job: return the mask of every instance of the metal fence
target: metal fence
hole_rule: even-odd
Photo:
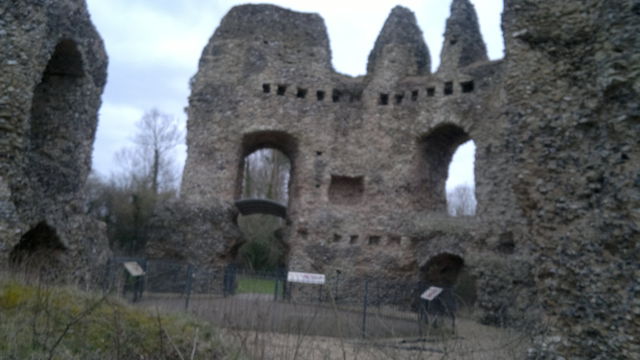
[[[186,263],[136,258],[114,258],[109,261],[105,274],[104,287],[141,306],[155,307],[170,311],[187,311],[202,319],[208,320],[222,327],[240,330],[253,330],[310,335],[348,337],[379,337],[420,336],[432,326],[445,326],[455,329],[455,314],[458,304],[457,298],[452,289],[445,288],[432,302],[419,297],[430,285],[422,283],[395,281],[391,279],[371,279],[350,277],[338,272],[327,277],[325,285],[315,285],[287,282],[285,268],[272,272],[257,272],[240,269],[232,265],[224,267],[201,269]],[[145,274],[133,277],[124,265],[132,262],[138,263]]]

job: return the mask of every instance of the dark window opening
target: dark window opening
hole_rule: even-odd
[[[282,96],[284,96],[286,92],[287,88],[287,86],[285,85],[278,85],[277,88],[277,95]]]
[[[469,93],[474,91],[474,82],[472,81],[461,82],[461,89],[463,93]]]
[[[430,87],[426,89],[427,93],[427,96],[430,97],[434,97],[435,95],[435,87]]]
[[[388,105],[389,99],[389,95],[387,94],[381,93],[379,99],[379,104],[382,105]]]
[[[299,98],[305,98],[307,94],[307,89],[299,88],[298,87],[296,97]]]
[[[320,90],[316,92],[316,97],[318,101],[323,101],[325,97],[325,91]]]
[[[356,244],[358,242],[359,236],[357,235],[351,235],[350,238],[350,244]]]
[[[393,235],[389,236],[389,244],[392,245],[397,245],[401,244],[401,237],[396,235]]]
[[[444,95],[452,95],[453,93],[453,82],[446,82],[444,85]]]
[[[404,98],[404,93],[400,93],[402,94],[396,94],[395,97],[395,103],[397,104],[401,104]]]
[[[336,243],[341,241],[342,240],[342,236],[338,234],[334,234],[333,237],[333,242]]]
[[[339,102],[342,95],[342,92],[336,89],[333,89],[332,94],[332,101],[335,103]]]
[[[316,151],[316,155],[318,156],[322,156],[323,154],[323,152],[321,151]]]
[[[270,93],[271,91],[271,85],[267,83],[263,84],[262,87],[263,93]]]
[[[361,202],[364,194],[364,184],[363,177],[352,177],[331,175],[331,182],[329,188],[329,199],[332,203],[340,205],[353,205]]]
[[[419,93],[419,91],[417,90],[413,90],[411,94],[411,100],[413,101],[417,101]]]
[[[371,237],[370,235],[368,241],[369,245],[378,245],[380,242],[381,238],[380,236],[372,235]]]

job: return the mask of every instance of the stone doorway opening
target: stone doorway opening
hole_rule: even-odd
[[[65,266],[65,254],[66,248],[62,243],[57,234],[56,230],[43,221],[39,223],[23,235],[18,243],[14,247],[10,253],[10,265],[13,269],[26,274],[32,274],[47,278],[54,278],[61,273]]]
[[[295,142],[289,135],[279,132],[263,132],[246,136],[243,140],[243,157],[241,167],[241,174],[239,196],[245,204],[247,199],[263,201],[254,201],[252,208],[245,208],[245,215],[238,215],[237,224],[244,236],[243,242],[238,245],[235,255],[235,263],[241,268],[254,271],[274,271],[286,268],[288,263],[289,246],[287,242],[287,224],[286,213],[292,198],[291,193],[293,178],[293,159],[295,155]],[[283,207],[286,216],[282,216],[282,211]]]

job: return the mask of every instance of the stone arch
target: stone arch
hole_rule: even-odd
[[[427,284],[445,288],[452,288],[456,283],[465,263],[463,257],[447,252],[443,252],[430,258],[420,269],[420,274],[421,280]]]
[[[472,139],[470,135],[461,126],[451,123],[445,123],[437,126],[424,135],[418,138],[417,146],[418,150],[418,162],[416,168],[416,177],[415,192],[416,196],[414,202],[416,209],[421,210],[427,210],[445,213],[447,210],[447,203],[445,187],[449,169],[449,165],[456,150],[460,145]]]
[[[261,131],[245,134],[242,139],[238,168],[238,175],[236,180],[235,195],[235,200],[241,200],[243,191],[242,187],[244,174],[245,161],[248,156],[258,150],[268,148],[278,150],[288,158],[290,162],[290,174],[288,186],[288,201],[287,208],[292,202],[292,200],[296,195],[294,190],[296,189],[295,183],[297,179],[295,175],[296,169],[296,160],[298,152],[298,142],[293,136],[283,131],[270,130],[268,131]]]
[[[31,106],[28,139],[27,171],[33,183],[42,195],[49,197],[64,193],[72,193],[79,190],[84,181],[85,170],[88,166],[90,154],[86,154],[84,143],[92,139],[95,125],[89,124],[87,117],[84,113],[86,97],[84,85],[85,77],[83,59],[75,41],[68,39],[64,39],[58,42],[45,68],[40,82],[34,89]]]
[[[14,246],[9,255],[10,263],[13,268],[22,270],[26,273],[38,273],[41,275],[56,276],[64,266],[64,262],[61,258],[64,253],[67,249],[61,241],[55,229],[46,222],[42,221],[37,224],[23,235],[18,243]]]

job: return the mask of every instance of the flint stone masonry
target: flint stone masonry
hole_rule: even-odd
[[[77,0],[31,1],[4,1],[0,4],[0,266],[35,272],[43,271],[56,277],[69,277],[88,282],[92,272],[105,262],[109,254],[104,225],[84,215],[83,187],[90,168],[92,147],[97,123],[97,112],[106,78],[107,58],[101,38],[91,23],[84,1]]]
[[[240,199],[244,158],[259,148],[276,148],[289,157],[292,165],[286,227],[281,235],[289,247],[288,266],[290,270],[323,273],[330,277],[340,272],[350,279],[414,280],[451,285],[462,272],[476,278],[481,319],[485,322],[514,324],[538,331],[531,359],[630,359],[639,357],[640,300],[639,235],[640,184],[639,33],[638,5],[633,1],[570,0],[561,2],[506,1],[503,18],[506,58],[489,62],[472,4],[467,0],[453,0],[440,65],[436,73],[430,73],[430,55],[413,13],[402,7],[393,8],[370,55],[366,75],[353,78],[333,71],[327,33],[321,18],[268,5],[236,6],[225,16],[203,52],[188,104],[188,155],[182,183],[182,201],[174,209],[202,209],[212,216],[181,218],[194,226],[177,225],[170,215],[157,219],[164,228],[180,230],[149,245],[153,255],[171,257],[177,253],[197,265],[215,267],[231,262],[243,240],[235,224],[234,201]],[[445,183],[448,165],[457,146],[471,138],[475,143],[476,217],[451,218],[446,214]],[[313,96],[300,97],[298,89],[308,89]]]

